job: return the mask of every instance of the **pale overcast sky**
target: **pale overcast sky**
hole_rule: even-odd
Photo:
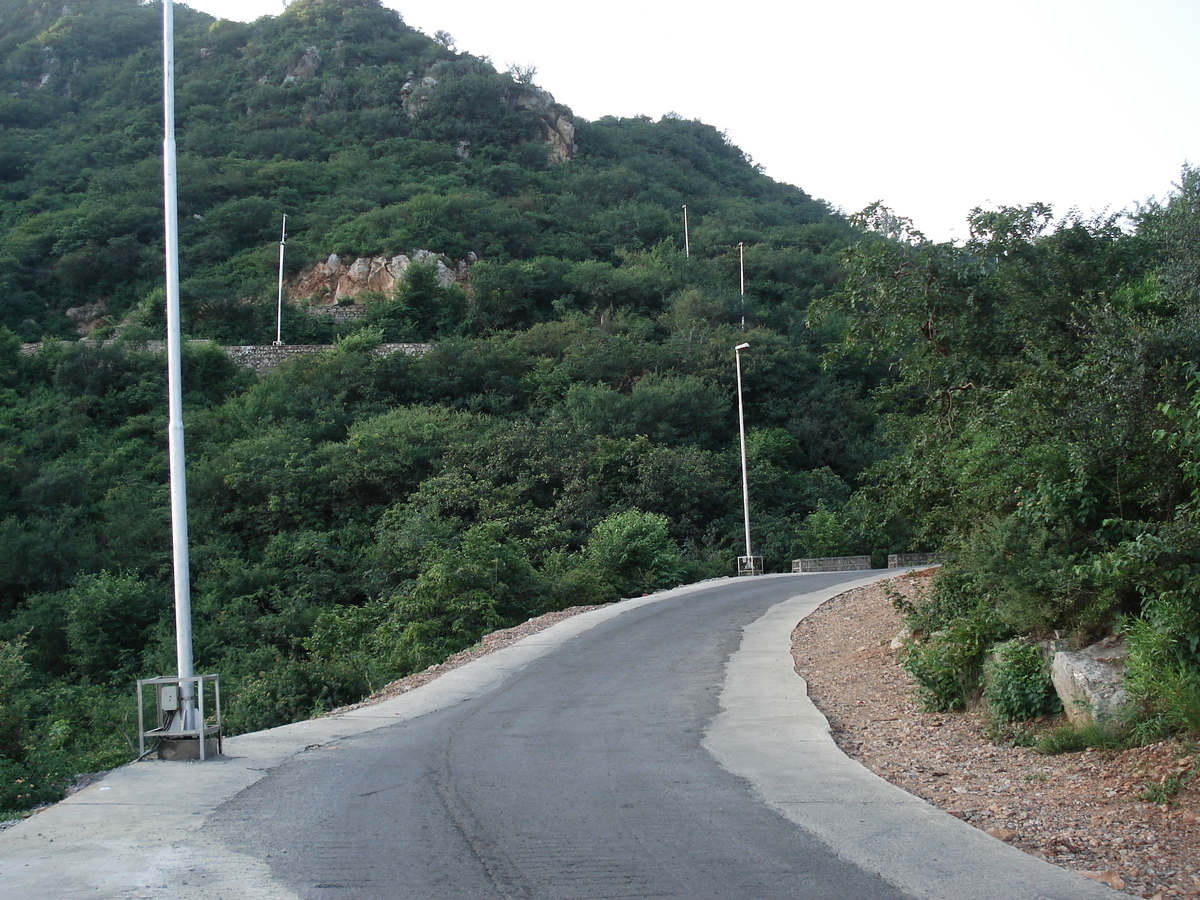
[[[1196,0],[1010,0],[1005,4],[952,0],[748,0],[724,5],[622,0],[584,5],[548,0],[449,0],[441,3],[383,0],[423,32],[448,31],[459,50],[490,58],[501,71],[513,64],[536,66],[536,82],[582,117],[680,114],[718,127],[774,179],[796,185],[848,213],[881,199],[936,240],[964,237],[971,207],[1048,202],[1060,216],[1074,206],[1087,213],[1128,208],[1151,197],[1165,198],[1185,162],[1200,164],[1200,6]],[[284,0],[193,0],[186,4],[214,15],[243,20],[281,13]]]

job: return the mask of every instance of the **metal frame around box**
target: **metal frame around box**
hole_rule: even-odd
[[[761,556],[751,555],[751,556],[738,556],[738,576],[754,576],[763,574],[763,559]]]
[[[218,754],[222,753],[222,738],[219,675],[212,674],[196,676],[163,676],[137,680],[139,743],[139,760],[146,755],[145,739],[182,738],[196,738],[199,742],[199,760],[206,760],[207,740],[216,736]],[[194,729],[173,729],[168,731],[164,727],[164,712],[161,698],[164,686],[173,685],[178,689],[185,683],[191,683],[196,698],[199,727]],[[151,729],[145,729],[143,689],[147,686],[155,686],[156,726]],[[214,691],[214,719],[212,724],[207,723],[205,716],[204,683],[211,683]]]

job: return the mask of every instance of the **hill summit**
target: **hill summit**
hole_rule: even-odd
[[[287,215],[289,277],[329,258],[390,257],[425,249],[451,260],[481,259],[483,287],[468,294],[448,325],[471,334],[529,325],[553,317],[558,309],[611,305],[624,291],[612,283],[627,254],[684,245],[682,207],[691,213],[690,248],[697,257],[722,260],[719,281],[732,286],[737,243],[761,246],[758,296],[771,308],[803,306],[812,290],[832,283],[835,250],[850,239],[852,231],[821,202],[766,177],[713,127],[675,117],[581,120],[533,82],[533,69],[498,72],[489,59],[455,51],[451,40],[429,38],[375,0],[296,0],[280,15],[243,25],[176,6],[176,88],[182,292],[185,327],[193,336],[252,342],[267,335],[253,302],[273,297],[281,218]],[[64,5],[56,0],[0,0],[0,124],[6,136],[0,155],[0,322],[27,340],[105,331],[121,325],[159,330],[162,270],[161,123],[161,7],[130,0],[100,0]],[[515,262],[530,264],[542,275],[514,286]]]

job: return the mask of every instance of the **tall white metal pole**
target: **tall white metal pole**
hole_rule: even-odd
[[[286,241],[286,214],[283,214],[283,220],[279,252],[278,293],[277,310],[277,333],[275,345],[282,345],[281,333],[282,321],[282,302],[284,267],[284,253]]]
[[[682,206],[683,212],[683,219],[685,238],[685,258],[690,258],[690,244],[688,220],[687,207],[686,204]]]
[[[750,530],[750,518],[748,492],[747,460],[740,356],[740,352],[750,347],[749,343],[742,343],[735,347],[735,354],[737,378],[739,425],[741,456],[742,487],[744,514],[745,547],[748,566],[752,566],[752,556]]]
[[[164,78],[164,167],[167,342],[169,410],[169,458],[177,660],[178,674],[181,679],[190,679],[194,676],[191,621],[184,442],[182,410],[180,314],[179,293],[177,186],[174,107],[173,0],[164,0],[164,29],[163,52]],[[181,682],[181,726],[186,729],[194,728],[194,697],[190,680]]]
[[[741,309],[741,324],[743,331],[745,328],[745,299],[744,252],[744,243],[739,241],[739,261],[740,283]]]

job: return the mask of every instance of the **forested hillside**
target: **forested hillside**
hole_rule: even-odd
[[[857,501],[925,546],[938,546],[947,556],[929,601],[907,611],[915,636],[904,658],[932,709],[962,709],[981,697],[999,727],[1057,709],[1034,639],[1077,648],[1117,631],[1127,645],[1126,686],[1132,699],[1127,718],[1054,739],[1059,747],[1156,739],[1169,733],[1200,731],[1200,374],[1200,171],[1188,167],[1168,201],[1149,203],[1133,215],[1054,221],[1048,207],[974,211],[971,238],[964,247],[927,243],[910,223],[877,206],[860,219],[885,239],[863,241],[847,254],[846,286],[812,305],[810,320],[841,323],[843,338],[830,354],[863,352],[889,364],[889,379],[878,391],[887,443],[895,450],[873,467]]]
[[[440,323],[439,331],[474,333],[519,327],[599,305],[654,313],[672,288],[659,282],[655,259],[628,256],[683,246],[682,204],[692,216],[693,281],[737,288],[737,243],[751,247],[746,266],[764,314],[787,315],[835,278],[834,252],[851,231],[803,191],[765,179],[713,127],[679,119],[574,121],[574,150],[553,127],[571,114],[529,81],[530,71],[498,73],[488,61],[457,52],[405,26],[399,16],[373,2],[300,0],[280,16],[245,25],[211,18],[176,5],[176,50],[182,300],[191,335],[249,342],[269,340],[272,331],[241,300],[272,294],[281,214],[289,215],[289,273],[326,257],[408,253],[419,247],[456,259],[480,257],[475,302],[465,316]],[[162,280],[161,165],[161,7],[124,0],[93,0],[68,7],[56,1],[0,1],[0,123],[5,136],[0,165],[0,289],[6,298],[0,322],[28,340],[77,334],[65,311],[100,302],[93,326],[134,321],[161,329],[155,297]]]
[[[869,382],[860,365],[821,370],[821,341],[802,321],[808,302],[838,284],[841,252],[860,232],[798,189],[770,181],[712,127],[678,118],[580,121],[533,85],[530,71],[506,72],[414,31],[373,0],[296,0],[283,15],[243,26],[176,9],[183,330],[226,344],[273,340],[279,217],[288,215],[288,276],[329,258],[430,252],[473,263],[457,285],[439,286],[430,267],[414,266],[391,294],[360,297],[368,316],[348,326],[306,314],[304,296],[286,306],[287,340],[338,342],[328,355],[293,362],[262,378],[236,369],[216,348],[187,350],[184,363],[196,665],[221,674],[231,730],[275,725],[356,699],[395,676],[425,667],[496,627],[554,608],[610,600],[732,570],[742,537],[732,346],[744,339],[756,544],[776,571],[799,552],[840,550],[846,539],[798,531],[808,513],[840,509],[876,453]],[[5,398],[0,425],[0,649],[5,807],[52,796],[67,773],[127,759],[133,678],[173,670],[163,362],[141,343],[162,333],[160,7],[119,0],[74,5],[0,0],[4,57],[0,379]],[[423,358],[374,355],[381,339],[433,339]],[[739,296],[738,243],[744,244],[748,294]],[[46,340],[40,354],[22,356],[20,342]],[[105,347],[75,342],[82,335],[116,340]]]
[[[754,544],[774,572],[795,557],[942,549],[952,559],[930,604],[912,612],[918,637],[909,661],[937,704],[959,707],[978,695],[984,657],[996,642],[1053,636],[1081,643],[1118,628],[1129,636],[1142,734],[1195,728],[1200,716],[1195,365],[1200,246],[1200,178],[1187,169],[1175,196],[1128,219],[1057,220],[1044,208],[976,212],[966,246],[933,244],[882,207],[849,222],[797,188],[772,182],[711,126],[677,118],[580,120],[538,88],[533,70],[507,71],[413,30],[374,0],[294,0],[282,15],[244,25],[176,8],[183,330],[192,338],[263,345],[273,340],[280,217],[288,215],[288,277],[330,258],[430,253],[471,263],[450,286],[415,264],[390,293],[359,296],[367,316],[346,325],[308,312],[313,298],[294,295],[284,309],[287,341],[336,345],[259,377],[236,368],[215,345],[190,345],[184,363],[196,666],[220,674],[232,731],[275,725],[340,705],[530,615],[731,573],[743,539],[733,349],[742,340]],[[53,798],[70,775],[126,760],[135,730],[132,680],[174,669],[164,362],[144,347],[163,330],[160,5],[126,0],[0,0],[0,779],[0,810]],[[424,357],[376,355],[382,340],[431,340]],[[739,243],[745,248],[746,295],[739,294]]]

